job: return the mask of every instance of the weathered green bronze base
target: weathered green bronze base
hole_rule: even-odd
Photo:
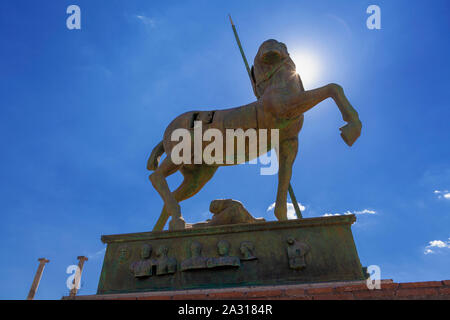
[[[202,288],[218,288],[242,286],[361,280],[364,278],[351,230],[351,224],[357,220],[354,215],[347,215],[275,222],[265,222],[211,227],[170,232],[168,231],[102,236],[102,242],[108,243],[97,293],[100,294]]]

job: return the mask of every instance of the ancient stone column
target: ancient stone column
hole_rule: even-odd
[[[41,263],[39,265],[35,276],[31,287],[29,293],[27,297],[27,300],[33,300],[40,282],[44,268],[46,263],[50,262],[51,261],[44,258],[40,258],[37,260]]]
[[[84,264],[84,262],[88,260],[88,258],[84,256],[78,256],[77,258],[79,261],[78,266],[78,270],[75,275],[74,282],[74,286],[71,290],[70,292],[70,296],[72,297],[76,296],[81,280],[81,276]]]

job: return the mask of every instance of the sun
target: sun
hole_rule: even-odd
[[[316,85],[320,77],[321,71],[321,66],[319,61],[319,57],[311,52],[300,50],[295,50],[290,52],[290,56],[296,65],[296,69],[301,78],[306,90],[311,89],[312,86]]]

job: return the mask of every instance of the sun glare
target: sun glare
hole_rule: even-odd
[[[296,69],[301,78],[306,90],[311,89],[311,86],[316,85],[320,77],[321,69],[318,56],[315,55],[310,52],[308,52],[297,50],[293,50],[295,51],[290,52],[291,59],[293,60],[296,65]]]

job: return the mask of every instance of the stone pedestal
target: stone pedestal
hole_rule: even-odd
[[[362,269],[351,231],[351,225],[356,219],[354,215],[346,215],[275,222],[264,222],[249,224],[241,224],[175,231],[151,232],[102,236],[102,241],[107,244],[107,248],[97,294],[110,294],[140,292],[217,288],[226,288],[248,286],[313,283],[340,281],[356,281],[364,279]]]

